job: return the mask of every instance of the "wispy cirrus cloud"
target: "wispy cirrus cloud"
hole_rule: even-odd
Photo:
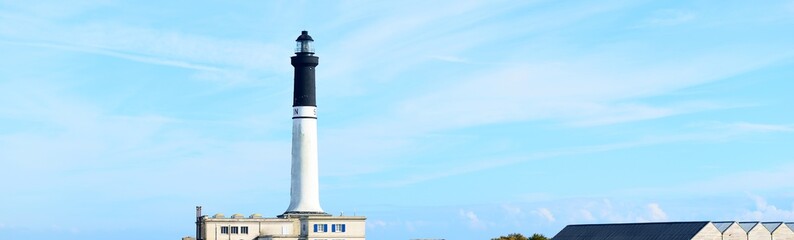
[[[161,57],[155,57],[135,54],[127,53],[95,47],[81,46],[77,45],[48,43],[42,42],[36,42],[30,41],[26,42],[4,41],[0,41],[0,44],[6,44],[22,46],[38,47],[80,52],[114,57],[138,62],[154,64],[204,71],[217,72],[226,71],[221,68],[208,65],[198,64],[186,61],[174,60]]]
[[[769,124],[759,123],[741,122],[729,123],[713,122],[711,126],[715,128],[741,132],[794,132],[794,125],[790,124]],[[708,122],[703,124],[709,124]]]
[[[189,178],[173,178],[179,175],[205,174],[207,169],[214,169],[225,174],[240,174],[261,180],[260,172],[273,172],[271,181],[281,183],[271,189],[259,187],[263,192],[280,190],[288,184],[287,173],[276,169],[288,169],[288,155],[289,143],[284,141],[225,139],[206,130],[207,126],[217,125],[229,129],[239,127],[236,122],[200,123],[154,113],[140,115],[111,113],[94,102],[87,101],[73,94],[59,84],[46,83],[41,79],[11,79],[0,83],[0,123],[0,158],[9,171],[0,177],[3,182],[25,181],[23,184],[4,185],[4,191],[16,193],[17,197],[6,199],[3,204],[20,207],[2,210],[9,215],[37,214],[48,211],[45,218],[73,212],[81,212],[72,218],[81,220],[63,227],[82,228],[87,224],[112,228],[104,218],[95,218],[108,212],[117,212],[117,206],[110,203],[150,199],[157,196],[169,195],[176,199],[184,193],[177,193],[172,189],[191,189],[192,193],[200,192],[199,187],[223,188],[229,191],[243,191],[252,187],[236,184],[226,187],[212,183],[202,186],[191,184]],[[16,222],[23,226],[33,225],[32,219],[20,219]],[[240,168],[238,163],[258,167]],[[238,164],[224,164],[223,158]],[[35,82],[35,88],[26,86]],[[90,195],[91,199],[80,199]]]
[[[534,209],[533,213],[541,217],[545,220],[549,222],[553,222],[556,220],[554,216],[550,210],[546,208],[539,208],[535,210]]]
[[[660,187],[638,188],[616,190],[610,193],[616,196],[643,194],[649,196],[680,195],[717,195],[721,194],[734,193],[738,191],[751,192],[776,192],[794,187],[794,183],[787,181],[794,169],[794,165],[790,164],[783,164],[761,169],[733,172],[711,178],[694,180],[683,184]],[[726,182],[734,183],[727,186]],[[714,139],[719,141],[722,137]]]
[[[692,100],[663,105],[647,103],[642,98],[665,96],[679,90],[721,80],[744,72],[763,67],[790,56],[791,52],[765,55],[758,53],[747,53],[758,57],[751,60],[737,55],[727,56],[715,50],[685,60],[665,62],[651,66],[628,67],[620,71],[609,69],[615,67],[604,65],[602,56],[598,54],[564,63],[517,64],[488,68],[480,73],[456,79],[447,79],[447,84],[406,97],[373,117],[354,123],[355,128],[345,129],[346,132],[381,133],[387,130],[396,134],[415,135],[482,125],[539,120],[553,120],[572,126],[595,126],[649,120],[691,113],[739,107],[745,105],[704,100]],[[436,119],[449,119],[446,121],[436,121]]]
[[[63,17],[72,18],[101,4],[95,3],[71,10],[63,16],[57,12],[34,6],[19,7],[16,12],[0,11],[0,19],[16,24],[4,24],[0,29],[0,44],[56,49],[61,50],[118,58],[137,62],[195,70],[203,77],[235,83],[255,81],[251,77],[245,76],[249,73],[273,72],[281,74],[289,72],[290,68],[279,56],[290,56],[290,49],[269,44],[264,41],[243,40],[204,35],[104,21],[88,21],[77,23],[58,20]]]
[[[696,18],[696,14],[690,11],[685,10],[681,9],[665,9],[663,10],[659,10],[655,12],[649,17],[643,21],[637,26],[638,28],[653,27],[666,27],[678,25],[686,23],[692,21]]]
[[[665,135],[648,136],[629,141],[604,144],[563,148],[499,158],[474,159],[463,162],[457,161],[451,166],[443,165],[432,167],[428,167],[427,171],[415,171],[407,175],[402,175],[401,178],[371,183],[369,187],[401,187],[439,179],[467,174],[533,161],[547,160],[569,156],[587,155],[642,147],[687,142],[699,143],[704,142],[720,142],[754,134],[769,133],[770,129],[778,131],[788,132],[788,129],[775,125],[768,126],[764,124],[760,124],[762,130],[758,131],[756,124],[750,124],[750,131],[744,127],[726,129],[722,127],[714,128],[710,125],[701,125],[695,130],[684,133],[673,133]],[[740,179],[754,179],[748,183],[739,185],[751,190],[751,184],[760,184],[765,181],[772,181],[778,183],[765,186],[778,188],[789,185],[783,181],[785,170],[776,169],[771,171],[745,172],[729,177]],[[657,192],[674,191],[684,191],[679,193],[693,191],[698,192],[701,187],[719,191],[719,189],[728,190],[722,183],[723,179],[713,179],[695,183],[690,183],[685,187],[676,187],[669,189],[637,189],[641,191]],[[623,189],[627,191],[634,191],[630,189]],[[722,123],[717,126],[724,126]]]
[[[645,100],[649,98],[664,98],[684,89],[720,81],[750,71],[768,66],[791,56],[792,52],[787,51],[772,53],[771,48],[746,53],[758,57],[748,58],[733,54],[725,54],[724,47],[717,47],[674,59],[663,60],[656,64],[633,63],[624,59],[618,61],[626,65],[619,68],[611,64],[605,64],[605,59],[628,54],[624,48],[612,53],[591,53],[583,57],[562,62],[521,63],[484,67],[480,72],[453,79],[444,79],[445,84],[436,85],[431,89],[424,89],[400,99],[387,108],[380,108],[373,114],[350,122],[349,126],[333,129],[345,133],[351,146],[364,146],[387,139],[410,147],[416,136],[426,136],[441,132],[490,125],[536,121],[551,121],[566,127],[594,127],[651,120],[703,112],[750,107],[754,107],[750,104],[700,99],[679,100],[662,103]],[[385,185],[397,186],[472,172],[534,159],[551,157],[534,155],[527,157],[484,161],[480,163],[461,164],[457,162],[445,170],[424,174],[418,174]],[[704,132],[693,134],[687,133],[677,137],[668,136],[665,140],[637,140],[642,144],[605,144],[601,146],[621,146],[621,149],[680,141],[725,139],[730,135],[740,134],[735,131],[723,132]]]

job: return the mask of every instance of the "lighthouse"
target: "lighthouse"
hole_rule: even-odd
[[[307,31],[302,31],[296,40],[295,56],[291,56],[291,63],[294,68],[294,87],[292,117],[292,147],[290,204],[284,215],[329,215],[321,209],[319,197],[317,117],[316,90],[315,85],[315,69],[318,64],[318,57],[314,55],[313,40]]]
[[[318,64],[318,57],[314,56],[313,40],[307,31],[302,31],[296,42],[295,56],[291,56],[291,63],[294,68],[294,88],[292,112],[292,145],[290,205],[284,213],[273,218],[268,218],[256,213],[247,216],[237,213],[228,217],[220,212],[211,216],[202,214],[202,206],[196,207],[196,238],[186,237],[182,239],[211,240],[224,240],[233,239],[248,240],[271,239],[293,239],[298,240],[323,239],[366,240],[366,217],[359,215],[347,216],[340,213],[337,217],[327,213],[320,207],[319,196],[317,114],[315,83],[315,68]]]

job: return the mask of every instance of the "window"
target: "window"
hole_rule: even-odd
[[[332,227],[332,232],[345,232],[346,228],[345,224],[333,224]]]
[[[238,227],[236,226],[232,227],[231,228],[231,232],[232,234],[236,234],[240,233],[238,231]]]
[[[331,232],[345,232],[345,224],[334,224],[333,223]]]
[[[248,234],[248,227],[246,226],[242,226],[244,227],[240,227],[240,233],[243,234]]]
[[[222,226],[221,229],[221,234],[228,234],[229,232],[229,227],[227,226]]]
[[[314,224],[314,232],[328,232],[328,224]]]

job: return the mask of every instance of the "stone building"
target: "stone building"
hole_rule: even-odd
[[[771,233],[771,240],[794,240],[794,232],[792,228],[794,223],[771,222],[764,222],[763,224]]]
[[[771,240],[771,232],[759,222],[740,222],[739,225],[746,231],[747,240]]]
[[[794,231],[790,228],[791,224],[780,222],[744,222],[722,221],[711,222],[707,221],[697,222],[662,222],[640,223],[594,224],[568,225],[551,239],[556,240],[763,240],[794,240]]]
[[[238,213],[226,218],[223,214],[216,214],[211,217],[207,216],[200,216],[199,239],[210,240],[269,240],[273,239],[294,240],[300,239],[355,240],[365,240],[365,217],[353,216],[293,216],[278,218],[264,218],[260,215],[254,214],[246,217]]]
[[[720,221],[712,223],[722,232],[723,236],[723,240],[746,240],[746,233],[744,229],[736,221]]]

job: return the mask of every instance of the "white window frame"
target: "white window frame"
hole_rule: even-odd
[[[328,224],[315,224],[315,227],[316,231],[314,232],[328,232]]]

